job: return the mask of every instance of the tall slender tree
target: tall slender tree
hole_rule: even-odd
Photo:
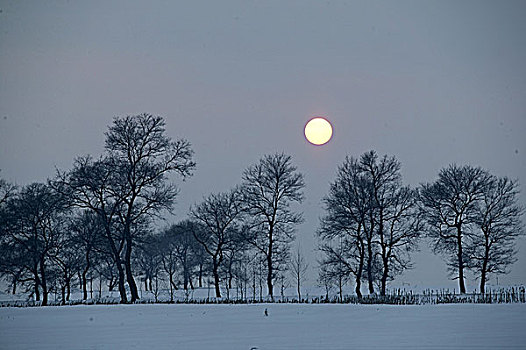
[[[220,268],[224,261],[226,250],[239,243],[240,239],[239,233],[241,224],[242,209],[239,199],[239,190],[235,189],[226,193],[211,194],[200,203],[192,207],[190,211],[190,216],[200,227],[195,229],[193,232],[195,238],[202,246],[212,261],[212,272],[214,280],[215,290],[216,297],[221,297],[220,284]]]
[[[419,197],[422,213],[427,223],[429,235],[433,241],[433,251],[444,254],[448,257],[448,264],[451,272],[456,274],[459,284],[460,293],[466,293],[464,270],[469,266],[469,257],[465,249],[470,240],[473,233],[473,227],[477,220],[477,203],[484,198],[484,194],[491,178],[488,172],[479,167],[451,165],[439,171],[438,179],[434,182],[423,184],[419,192]]]
[[[22,188],[18,194],[9,198],[5,204],[2,226],[2,233],[9,244],[3,246],[23,253],[20,255],[16,254],[11,255],[18,258],[14,261],[22,265],[18,266],[29,273],[34,284],[34,293],[36,300],[40,300],[40,290],[42,294],[42,305],[47,305],[49,292],[51,286],[49,282],[50,262],[51,257],[56,256],[60,246],[61,237],[64,233],[64,216],[68,207],[68,201],[66,197],[55,191],[45,183],[33,183]]]
[[[165,134],[165,124],[163,118],[145,114],[120,118],[115,118],[106,135],[106,155],[95,161],[90,156],[77,158],[73,170],[68,173],[59,173],[55,182],[56,187],[70,194],[74,200],[75,205],[92,210],[99,216],[104,228],[109,247],[118,271],[121,302],[127,302],[125,280],[130,290],[130,302],[138,300],[138,292],[132,269],[132,251],[137,239],[136,235],[145,231],[141,228],[152,218],[164,210],[171,210],[178,191],[174,184],[168,181],[168,176],[174,173],[184,178],[190,175],[195,164],[192,160],[193,152],[188,142],[183,139],[174,141]]]
[[[356,277],[356,294],[361,297],[360,284],[364,271],[370,293],[374,293],[374,284],[379,278],[380,294],[385,295],[387,282],[397,274],[410,267],[410,252],[415,249],[421,230],[421,221],[417,210],[415,192],[408,187],[402,187],[400,164],[396,158],[387,156],[379,157],[375,151],[365,152],[358,160],[348,156],[342,166],[338,168],[337,178],[331,185],[329,194],[324,200],[327,215],[322,220],[318,234],[322,240],[321,250],[326,254],[323,264],[341,264]],[[339,239],[339,246],[346,244],[345,251],[334,250],[335,243],[330,241]]]
[[[421,222],[416,203],[416,192],[408,187],[402,187],[401,164],[394,156],[390,157],[386,155],[380,158],[373,150],[362,155],[359,165],[370,184],[370,197],[369,218],[374,224],[375,229],[374,236],[374,242],[378,248],[377,254],[381,261],[380,295],[385,296],[387,281],[411,266],[409,253],[417,248],[417,243],[422,231]]]
[[[296,285],[298,297],[298,301],[300,302],[302,301],[301,292],[301,284],[304,282],[308,268],[308,264],[305,259],[299,247],[298,248],[295,253],[294,253],[290,262],[290,269],[291,275]]]
[[[373,288],[372,279],[373,275],[372,262],[374,258],[372,244],[372,226],[368,218],[371,203],[370,196],[370,183],[361,171],[358,160],[352,157],[346,157],[345,161],[339,166],[336,178],[330,185],[329,193],[323,200],[326,213],[322,218],[318,234],[321,242],[320,249],[325,256],[322,260],[322,265],[331,266],[330,271],[334,266],[338,266],[349,274],[355,275],[355,291],[358,297],[362,297],[361,288],[361,282],[364,276],[364,270],[369,272],[366,277],[369,281],[369,292]]]
[[[144,114],[122,118],[115,118],[106,135],[105,147],[108,154],[116,164],[121,180],[118,184],[122,199],[122,208],[120,213],[123,225],[123,233],[125,241],[125,263],[127,281],[130,288],[131,303],[138,299],[138,291],[133,275],[131,263],[132,249],[134,244],[133,235],[133,225],[146,217],[154,216],[163,210],[171,210],[177,193],[177,189],[174,184],[168,181],[168,175],[174,173],[184,178],[190,175],[195,165],[192,159],[193,152],[188,141],[182,139],[174,141],[169,137],[165,135],[165,123],[162,117]]]
[[[159,238],[162,246],[163,264],[167,273],[171,272],[179,271],[182,275],[183,289],[187,292],[189,288],[193,288],[192,280],[198,269],[200,254],[195,253],[203,248],[195,238],[194,232],[199,229],[197,224],[189,220],[185,220],[173,225],[163,231]]]
[[[115,171],[116,165],[109,157],[100,157],[97,161],[89,156],[76,158],[72,169],[68,172],[58,172],[53,185],[59,192],[67,194],[75,206],[90,210],[95,214],[102,225],[107,247],[106,251],[110,254],[117,270],[118,282],[117,282],[120,295],[120,303],[128,303],[125,285],[125,274],[121,256],[125,241],[121,231],[117,230],[119,212],[122,208],[123,198],[122,192],[118,191],[120,179],[119,173]]]
[[[72,218],[69,229],[71,236],[70,240],[76,249],[78,254],[81,253],[82,257],[82,261],[80,264],[80,276],[83,295],[83,299],[87,301],[88,295],[88,273],[92,271],[96,264],[96,256],[105,251],[104,247],[104,228],[100,219],[93,211],[83,210],[74,217]]]
[[[347,238],[339,237],[339,242],[334,245],[330,244],[336,241],[332,239],[330,243],[325,243],[320,247],[320,251],[324,253],[323,258],[318,262],[319,270],[318,281],[320,285],[325,287],[326,291],[326,298],[327,300],[329,291],[334,285],[338,286],[338,290],[340,301],[343,301],[343,287],[350,279],[351,274],[357,276],[356,266],[350,263],[356,260],[356,256],[350,256],[355,252],[352,252],[355,247],[352,243],[345,242]],[[359,279],[355,290],[358,297],[362,297]],[[351,250],[347,248],[351,246]]]
[[[244,209],[248,215],[250,229],[245,231],[245,238],[265,257],[267,273],[266,279],[269,296],[272,300],[274,296],[273,287],[273,282],[279,269],[285,267],[289,256],[290,244],[294,239],[295,226],[303,221],[301,213],[296,212],[291,209],[291,203],[301,203],[303,199],[304,177],[292,163],[292,157],[281,153],[276,154],[266,155],[255,164],[248,167],[243,174],[243,193]]]
[[[524,233],[521,218],[525,208],[518,204],[519,183],[506,177],[498,178],[493,176],[484,189],[482,197],[477,204],[475,212],[475,229],[471,237],[471,241],[467,251],[469,259],[469,267],[479,275],[480,281],[480,293],[485,294],[485,285],[490,273],[506,273],[509,266],[516,261],[515,255],[516,251],[515,241],[518,236]]]

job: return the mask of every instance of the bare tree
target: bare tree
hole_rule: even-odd
[[[374,293],[374,282],[379,280],[380,294],[385,295],[387,282],[397,274],[410,267],[410,252],[415,249],[421,230],[420,218],[417,209],[414,190],[402,186],[399,162],[393,157],[384,156],[379,158],[374,150],[363,154],[359,160],[348,156],[338,170],[336,180],[331,184],[328,196],[324,198],[325,209],[327,213],[322,219],[318,234],[322,242],[320,249],[326,254],[321,264],[333,267],[326,267],[327,271],[333,271],[335,266],[341,266],[335,271],[346,271],[355,276],[356,286],[356,294],[361,297],[361,281],[364,276],[368,283],[369,293]],[[342,244],[346,248],[341,250]]]
[[[89,156],[76,159],[73,170],[68,173],[59,173],[54,184],[57,188],[71,195],[76,206],[94,211],[99,217],[103,225],[110,250],[118,271],[121,302],[127,302],[125,279],[128,283],[132,303],[139,297],[131,265],[132,250],[137,239],[134,234],[145,232],[140,227],[163,210],[171,210],[178,189],[168,181],[169,174],[176,173],[184,178],[189,175],[195,164],[192,160],[192,151],[189,143],[185,140],[173,141],[165,135],[164,119],[146,114],[122,118],[115,118],[106,135],[106,156],[94,161]],[[120,255],[124,251],[124,258]]]
[[[134,280],[131,261],[133,242],[132,227],[136,221],[142,220],[146,217],[158,214],[161,210],[171,210],[177,193],[177,188],[166,180],[169,174],[175,173],[183,177],[190,176],[195,164],[192,160],[193,152],[188,141],[182,139],[173,141],[165,135],[165,123],[162,117],[146,114],[115,118],[106,135],[106,150],[117,166],[116,170],[121,174],[121,180],[118,184],[122,199],[122,210],[118,213],[122,216],[124,238],[126,243],[124,264],[126,268],[126,275],[131,295],[131,303],[138,299],[138,291]]]
[[[236,286],[236,290],[241,299],[244,300],[248,297],[247,292],[247,286],[250,281],[250,273],[249,268],[251,261],[255,258],[253,250],[247,249],[243,249],[234,255],[235,258],[232,265],[230,273],[233,278],[234,278]]]
[[[68,206],[67,198],[56,192],[48,185],[41,183],[34,183],[24,187],[17,195],[9,198],[6,202],[3,211],[2,233],[3,239],[8,244],[3,246],[23,252],[21,255],[15,254],[16,259],[11,262],[22,264],[18,267],[28,272],[34,285],[34,293],[36,300],[40,300],[40,289],[42,293],[42,305],[47,305],[50,288],[49,277],[50,268],[49,261],[52,256],[56,256],[59,249],[61,237],[64,233],[64,215]]]
[[[158,282],[163,264],[162,260],[163,254],[163,243],[159,238],[159,237],[152,234],[146,234],[142,239],[142,241],[138,248],[134,253],[134,259],[140,272],[144,277],[145,290],[153,293],[156,301],[158,296]],[[171,291],[171,301],[173,301],[173,292]],[[174,276],[173,275],[169,275],[170,279]],[[170,290],[172,288],[172,284],[170,284]]]
[[[344,163],[339,167],[335,181],[330,184],[329,194],[323,199],[326,215],[322,217],[318,235],[321,241],[320,249],[325,255],[321,265],[336,266],[344,266],[347,273],[355,275],[355,291],[358,297],[362,297],[361,284],[365,268],[372,273],[371,263],[372,259],[368,259],[368,251],[372,251],[372,239],[371,228],[368,221],[368,214],[370,206],[369,193],[369,183],[362,173],[357,159],[347,156]],[[327,269],[332,270],[332,267]]]
[[[173,302],[174,300],[174,292],[178,289],[176,277],[179,267],[179,259],[177,255],[176,251],[172,246],[172,238],[167,235],[167,230],[162,235],[162,236],[158,238],[158,244],[160,252],[160,256],[163,270],[168,277],[168,282],[170,293],[170,301]],[[145,280],[146,291],[147,289],[146,281],[150,277],[146,273]]]
[[[469,243],[470,236],[477,217],[477,204],[484,196],[485,190],[491,177],[488,172],[479,167],[450,165],[439,172],[439,177],[435,182],[423,184],[420,189],[419,196],[422,211],[427,223],[429,235],[433,240],[433,248],[435,252],[442,253],[449,257],[448,263],[451,272],[456,271],[461,294],[466,292],[464,270],[468,265],[469,255],[464,251],[465,245]]]
[[[470,269],[476,271],[480,277],[480,293],[484,294],[486,282],[490,273],[506,273],[508,266],[515,262],[516,249],[514,244],[517,237],[524,233],[522,223],[520,219],[525,209],[518,204],[519,187],[517,182],[505,177],[499,178],[493,177],[484,188],[482,197],[477,204],[475,215],[475,224],[478,229],[470,237],[471,241],[467,251],[469,258]]]
[[[322,259],[318,262],[319,268],[318,283],[326,289],[326,299],[329,298],[328,294],[334,285],[338,286],[338,293],[341,302],[343,299],[343,285],[347,283],[351,275],[357,275],[356,262],[356,258],[357,256],[355,251],[356,247],[352,242],[348,242],[349,237],[339,237],[339,242],[335,244],[334,239],[321,245],[319,250],[325,254]],[[358,297],[362,298],[359,282],[356,291]],[[362,268],[363,266],[363,259],[362,261]]]
[[[327,213],[321,220],[321,224],[318,234],[322,242],[320,250],[326,254],[322,264],[336,266],[342,264],[347,272],[355,276],[355,291],[358,297],[362,297],[361,288],[361,282],[364,276],[368,282],[369,293],[374,293],[375,263],[375,249],[373,245],[375,221],[371,219],[373,202],[371,198],[371,182],[365,174],[358,160],[352,157],[346,157],[344,163],[339,167],[335,181],[331,183],[329,193],[324,199],[325,209]],[[346,249],[341,250],[342,243]],[[338,240],[335,245],[333,240]]]
[[[1,178],[0,179],[0,209],[2,206],[7,200],[8,199],[12,196],[16,194],[17,186],[12,184]]]
[[[212,272],[214,279],[216,297],[221,297],[219,271],[224,259],[224,252],[239,242],[239,230],[241,214],[242,213],[239,198],[239,191],[236,189],[226,193],[211,194],[207,197],[199,204],[192,207],[190,211],[190,215],[202,228],[193,232],[196,239],[203,247],[206,252],[212,260]]]
[[[109,253],[114,261],[113,265],[117,268],[118,285],[121,303],[127,303],[127,295],[125,287],[125,274],[122,262],[121,253],[125,244],[125,240],[121,231],[117,230],[119,212],[124,201],[122,193],[118,191],[120,180],[119,173],[115,171],[116,166],[112,159],[104,157],[94,161],[90,156],[76,158],[72,169],[68,172],[59,172],[53,184],[58,191],[67,195],[75,206],[91,210],[98,218],[103,227]]]
[[[258,163],[250,166],[243,172],[243,190],[244,208],[247,212],[250,223],[250,230],[245,231],[245,237],[251,244],[263,254],[266,260],[268,294],[273,300],[273,281],[281,266],[286,266],[290,245],[294,238],[295,226],[302,222],[302,215],[291,210],[290,205],[295,202],[300,203],[303,199],[303,193],[304,181],[303,176],[292,163],[292,157],[283,153],[263,156]]]
[[[75,278],[75,276],[80,269],[83,263],[82,258],[77,252],[78,247],[72,236],[69,234],[62,234],[55,250],[50,253],[51,262],[55,262],[54,266],[58,275],[56,279],[59,284],[60,282],[62,304],[70,300],[72,282]],[[69,228],[65,227],[66,231]]]
[[[199,265],[205,264],[200,259],[204,258],[200,252],[202,248],[193,233],[200,229],[199,225],[189,220],[185,220],[171,226],[162,232],[159,238],[163,268],[169,277],[170,289],[171,295],[177,287],[174,278],[176,272],[180,272],[182,276],[182,282],[184,291],[188,291],[189,288],[194,288],[192,280],[194,276],[198,271]]]
[[[385,296],[387,281],[411,266],[409,253],[417,248],[418,240],[421,234],[422,226],[416,203],[416,192],[408,187],[402,187],[402,177],[400,172],[401,164],[394,156],[390,157],[386,155],[380,158],[373,150],[364,154],[360,159],[360,167],[369,183],[370,204],[368,214],[369,220],[375,228],[373,232],[374,242],[378,248],[376,253],[379,257],[381,264],[380,295]]]
[[[417,250],[419,240],[423,233],[423,220],[418,210],[416,191],[407,187],[396,188],[389,199],[390,205],[387,209],[384,216],[385,224],[383,230],[379,232],[380,257],[382,262],[381,295],[385,295],[387,280],[392,278],[407,269],[412,268],[410,253]]]
[[[247,263],[249,262],[242,260],[247,257],[244,253],[248,250],[248,246],[244,238],[240,233],[244,228],[240,227],[235,234],[234,244],[229,245],[223,252],[224,260],[222,267],[222,272],[225,277],[225,286],[227,293],[227,299],[231,298],[230,297],[230,291],[233,287],[232,282],[236,274],[236,265]],[[238,268],[238,275],[239,277],[242,270]]]
[[[97,253],[100,253],[104,244],[104,228],[98,216],[91,211],[84,210],[72,218],[69,229],[72,236],[70,239],[76,250],[78,256],[81,252],[82,258],[82,262],[80,262],[80,277],[84,300],[88,299],[88,291],[87,287],[88,281],[88,274],[94,267]]]
[[[110,253],[106,252],[98,255],[98,259],[97,264],[93,266],[94,270],[98,273],[101,284],[103,279],[105,281],[109,292],[112,292],[117,285],[118,287],[118,271],[115,265],[115,261]]]
[[[290,262],[290,271],[297,288],[298,297],[298,301],[301,302],[302,298],[301,297],[301,283],[305,280],[306,274],[308,268],[308,264],[305,259],[301,252],[300,248],[298,247]]]
[[[15,247],[16,243],[11,240],[8,233],[8,228],[10,225],[11,215],[7,206],[8,199],[18,194],[17,187],[0,178],[0,277],[6,277],[11,280],[10,282],[12,286],[12,294],[16,293],[18,283],[22,283],[27,278],[24,276],[27,272],[23,266],[23,261],[25,257],[21,250]]]
[[[13,295],[17,293],[17,287],[31,281],[32,283],[34,280],[32,274],[28,271],[26,263],[28,261],[27,256],[22,247],[16,242],[4,237],[0,242],[0,277],[5,278],[10,284],[10,290]]]

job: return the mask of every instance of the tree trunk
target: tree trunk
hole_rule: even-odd
[[[228,285],[229,289],[232,289],[232,285],[233,275],[231,271],[231,266],[229,267],[228,278]]]
[[[155,289],[154,294],[155,298],[155,302],[158,302],[158,277],[156,273],[155,280]]]
[[[361,289],[361,270],[356,276],[355,284],[356,282],[355,290],[356,294],[359,299],[361,299],[363,295],[362,296]]]
[[[341,303],[343,300],[343,294],[342,287],[343,289],[342,277],[340,273],[339,278],[339,298]]]
[[[300,276],[298,273],[297,278],[297,290],[298,296],[298,300],[301,304],[301,298],[300,281]]]
[[[66,301],[68,301],[70,300],[71,290],[71,277],[68,277],[65,279],[66,283]]]
[[[386,286],[388,274],[388,258],[386,250],[386,245],[384,239],[384,233],[383,229],[384,225],[383,219],[384,220],[383,208],[379,205],[379,201],[377,196],[378,194],[375,190],[375,198],[380,208],[379,217],[378,233],[380,238],[380,242],[382,251],[381,253],[383,268],[381,280],[380,295],[385,297],[386,291]]]
[[[46,306],[48,303],[48,291],[46,278],[45,265],[45,261],[43,257],[40,260],[40,273],[41,277],[40,284],[42,288],[42,297],[43,295],[42,302],[42,306]]]
[[[268,270],[267,277],[267,282],[268,294],[272,302],[273,300],[274,302],[273,287],[273,272],[272,251],[272,244],[273,243],[269,244],[269,252],[267,256],[267,266]]]
[[[458,259],[459,277],[458,275],[459,281],[459,283],[460,293],[465,295],[466,291],[464,280],[464,266],[463,259],[462,238],[462,234],[461,227],[459,224],[457,227],[457,245],[458,253],[457,257]]]
[[[114,261],[116,265],[118,272],[118,285],[120,296],[120,303],[127,303],[127,298],[124,279],[124,271],[121,263],[120,254],[115,245],[115,243],[111,235],[111,231],[110,224],[105,220],[105,230],[107,239],[110,246]]]
[[[120,303],[127,303],[127,298],[125,286],[124,270],[119,259],[117,263],[118,275],[118,285],[120,296]]]
[[[484,259],[483,262],[481,274],[480,287],[480,292],[481,294],[485,294],[485,285],[487,277],[487,266],[489,258],[489,248],[486,246]]]
[[[368,247],[367,268],[367,272],[368,284],[369,294],[374,294],[373,275],[372,267],[373,261],[371,243],[368,243]]]
[[[188,275],[186,264],[183,268],[183,288],[186,292],[188,289]]]
[[[261,303],[263,300],[262,296],[263,290],[263,280],[261,274],[259,277],[259,299]]]
[[[170,302],[174,303],[173,292],[173,275],[170,270],[169,276],[170,292]]]
[[[128,237],[127,240],[126,245],[125,260],[126,276],[131,296],[130,302],[133,303],[139,299],[138,289],[133,276],[131,264],[131,260],[132,246],[131,237]]]
[[[35,299],[36,301],[40,301],[40,292],[39,288],[40,284],[40,279],[38,275],[37,266],[35,266],[35,270],[33,272],[35,278],[34,291],[35,295]]]
[[[198,284],[201,289],[202,287],[202,278],[203,268],[203,264],[199,264],[199,277]]]
[[[89,249],[86,253],[85,258],[86,256],[86,265],[82,272],[82,282],[83,296],[83,300],[87,300],[87,280],[86,276],[90,268]]]
[[[365,228],[365,223],[364,228],[365,236],[367,243],[367,263],[366,267],[368,284],[369,294],[374,294],[374,290],[373,261],[373,247],[372,245],[373,235],[375,228],[374,219],[370,213],[370,223],[369,232]],[[363,251],[365,252],[365,248]]]
[[[253,285],[252,283],[253,291],[253,300],[255,303],[256,299],[256,268],[257,267],[253,266]]]
[[[388,258],[386,257],[382,257],[383,263],[383,271],[381,281],[381,289],[380,294],[381,296],[385,296],[386,294],[386,285],[388,277],[389,269],[388,262]]]
[[[88,295],[87,288],[87,269],[84,269],[82,273],[81,279],[82,283],[83,296],[83,300],[87,300]]]
[[[363,272],[364,264],[365,252],[365,248],[363,242],[363,240],[359,235],[358,240],[359,238],[358,244],[358,248],[360,252],[359,261],[358,271],[357,272],[355,282],[356,282],[355,291],[358,298],[360,299],[362,298],[361,287],[361,283]],[[359,227],[358,232],[360,232],[360,228]]]
[[[102,295],[102,274],[99,273],[99,299],[101,299]]]
[[[485,293],[486,274],[486,272],[483,267],[482,275],[481,273],[480,289],[480,293],[484,295]]]
[[[213,273],[215,288],[216,297],[221,299],[220,284],[219,274],[218,271],[219,265],[217,262],[216,257],[213,257]]]
[[[116,282],[114,276],[111,276],[108,281],[108,288],[109,292],[112,292],[114,289]]]

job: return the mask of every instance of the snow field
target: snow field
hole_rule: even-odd
[[[526,304],[462,304],[407,306],[369,305],[309,305],[287,304],[219,305],[158,305],[108,305],[57,307],[13,308],[0,308],[0,349],[225,349],[410,349],[526,349]],[[269,316],[263,316],[267,307]]]

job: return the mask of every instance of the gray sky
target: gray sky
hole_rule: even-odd
[[[357,156],[370,149],[396,156],[402,163],[405,182],[412,185],[434,180],[440,168],[452,163],[481,165],[495,174],[518,178],[522,185],[521,201],[526,202],[526,2],[516,1],[391,1],[383,2],[325,1],[205,1],[120,2],[90,1],[0,1],[0,176],[21,185],[53,176],[55,167],[68,169],[77,155],[102,153],[105,131],[113,117],[146,112],[165,117],[169,135],[186,138],[192,143],[198,165],[194,177],[181,184],[175,220],[183,219],[191,205],[210,192],[224,191],[240,182],[242,170],[266,153],[283,151],[291,155],[306,178],[305,222],[298,229],[298,241],[306,252],[315,249],[314,234],[321,214],[321,200],[346,154]],[[398,279],[417,285],[457,286],[446,277],[445,263],[424,245],[415,258],[416,268]],[[310,116],[325,115],[334,125],[333,139],[323,147],[312,146],[303,139],[303,126]],[[526,282],[526,239],[519,240],[519,259],[508,276],[498,277],[501,283]],[[475,281],[468,281],[468,290],[476,288]]]

